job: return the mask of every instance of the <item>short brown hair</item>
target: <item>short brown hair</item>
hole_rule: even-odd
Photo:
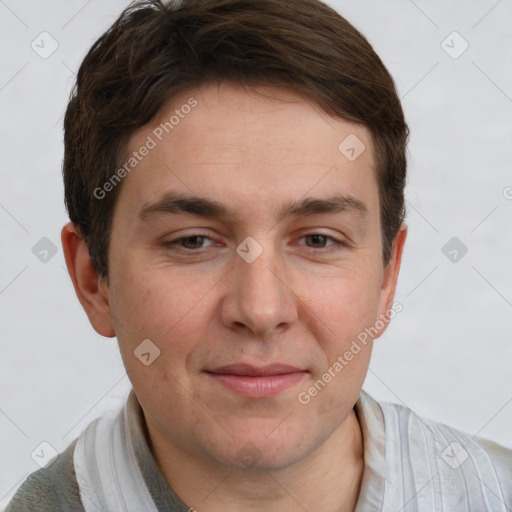
[[[392,243],[405,216],[404,191],[406,175],[406,146],[409,133],[393,79],[366,38],[334,10],[319,0],[183,0],[167,1],[154,0],[132,3],[94,44],[81,64],[64,119],[65,149],[63,168],[66,206],[70,219],[83,235],[93,264],[99,275],[108,279],[108,250],[113,213],[120,185],[99,201],[93,192],[108,180],[120,165],[131,135],[138,129],[151,121],[166,101],[187,89],[217,81],[233,81],[242,85],[269,85],[284,86],[312,100],[330,115],[364,125],[370,130],[375,149],[376,169],[379,193],[384,266],[389,262]]]

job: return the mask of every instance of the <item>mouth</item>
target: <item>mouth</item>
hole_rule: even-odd
[[[282,364],[275,364],[262,367],[257,367],[245,364],[233,364],[205,371],[211,380],[233,392],[246,397],[259,398],[263,398],[275,396],[296,384],[305,377],[308,372],[303,369],[288,365]]]

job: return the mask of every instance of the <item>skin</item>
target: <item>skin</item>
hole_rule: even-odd
[[[141,147],[156,127],[193,96],[199,104],[124,178],[114,213],[109,253],[109,283],[97,276],[79,233],[70,222],[62,229],[62,241],[67,264],[77,295],[96,331],[105,337],[117,336],[123,361],[146,418],[152,452],[166,480],[187,505],[202,511],[296,511],[301,510],[352,511],[356,505],[364,468],[362,435],[353,409],[367,372],[371,354],[372,340],[305,406],[297,400],[298,394],[309,389],[350,347],[353,340],[391,309],[407,230],[403,224],[394,240],[390,264],[383,266],[378,192],[371,135],[365,127],[328,116],[315,104],[285,88],[265,87],[250,89],[226,82],[190,90],[166,103],[152,123],[135,133],[130,140],[129,153]],[[307,370],[299,382],[274,397],[254,398],[241,396],[213,381],[204,370],[239,362],[260,366],[280,362]],[[232,218],[205,218],[190,213],[153,215],[144,222],[136,217],[141,208],[169,190],[202,196],[224,203],[236,213]],[[352,211],[286,217],[277,222],[276,213],[284,203],[309,197],[325,198],[335,193],[351,195],[366,205],[367,215]],[[367,147],[355,161],[349,161],[337,148],[349,134],[355,134]],[[250,264],[240,257],[235,249],[248,236],[253,237],[264,251]],[[160,350],[160,355],[147,367],[133,353],[144,339],[150,339]],[[180,249],[162,243],[195,235],[209,238],[183,240]],[[335,246],[330,238],[314,238],[319,233],[342,241],[347,245]],[[250,467],[243,455],[248,449],[254,460]]]

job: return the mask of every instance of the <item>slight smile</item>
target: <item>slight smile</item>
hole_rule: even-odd
[[[308,372],[302,369],[287,365],[279,364],[275,364],[259,368],[245,364],[233,364],[205,371],[212,379],[230,390],[243,396],[255,398],[263,398],[275,396],[302,380]]]

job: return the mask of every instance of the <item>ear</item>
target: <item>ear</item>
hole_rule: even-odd
[[[384,326],[375,337],[376,339],[385,332],[391,315],[395,310],[393,307],[393,301],[400,269],[402,256],[407,234],[407,226],[402,223],[397,234],[393,240],[390,259],[384,270],[383,279],[380,292],[379,307],[379,315],[376,321],[383,320]]]
[[[79,230],[70,222],[62,228],[61,239],[67,267],[77,296],[88,317],[91,324],[97,333],[106,337],[114,337],[115,333],[111,317],[108,295],[108,286],[105,278],[99,278],[90,258],[87,246]]]

